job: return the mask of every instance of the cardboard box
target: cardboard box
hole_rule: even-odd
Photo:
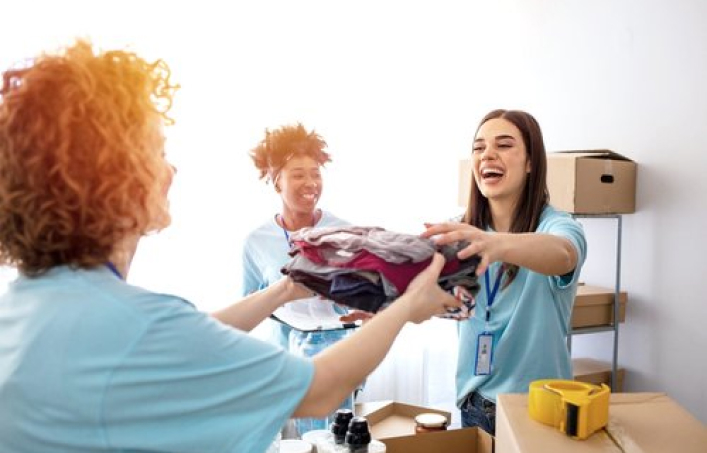
[[[423,433],[414,435],[384,439],[381,441],[386,444],[386,453],[493,453],[493,438],[484,431],[475,427],[474,428],[454,429],[439,432]]]
[[[598,431],[585,440],[574,440],[553,427],[542,424],[530,418],[528,414],[528,394],[502,394],[498,396],[496,437],[496,451],[500,453],[619,453],[662,453],[669,452],[692,453],[704,453],[707,449],[707,428],[703,424],[670,398],[661,393],[617,393],[610,396],[609,423],[606,429]]]
[[[371,432],[373,438],[381,440],[392,437],[410,435],[415,435],[415,416],[422,413],[436,413],[445,416],[449,424],[451,421],[451,415],[449,412],[431,408],[390,401],[381,401],[379,402],[371,402],[358,405],[355,411],[356,415],[365,416],[368,420]]]
[[[612,365],[611,363],[590,358],[572,358],[573,374],[573,378],[578,381],[585,382],[597,385],[604,384],[611,386],[611,381]],[[617,375],[616,389],[613,389],[614,392],[622,392],[623,386],[625,371],[623,368],[617,368]]]
[[[609,150],[589,150],[585,151],[567,151],[547,153],[548,170],[547,179],[551,205],[561,210],[572,213],[587,214],[630,213],[635,212],[636,177],[637,167],[635,162],[619,154]]]
[[[369,423],[372,437],[386,444],[386,453],[493,453],[493,438],[485,432],[477,428],[451,429],[445,431],[415,434],[415,424],[414,417],[420,413],[431,412],[444,415],[449,422],[451,418],[451,413],[436,409],[389,401],[357,404],[356,415],[365,416]]]
[[[571,320],[571,326],[573,329],[585,327],[608,326],[613,325],[613,316],[614,312],[613,301],[615,295],[614,290],[597,286],[585,285],[579,285],[574,304]],[[619,294],[619,321],[624,323],[625,317],[625,305],[628,299],[627,293],[622,290]]]

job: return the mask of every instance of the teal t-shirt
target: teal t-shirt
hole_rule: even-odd
[[[267,287],[281,279],[283,275],[280,269],[293,258],[289,255],[290,247],[284,230],[275,221],[274,215],[273,217],[250,233],[245,240],[242,253],[243,271],[242,293],[245,296],[253,292]],[[290,327],[270,319],[272,326],[270,341],[286,349],[290,348],[290,332],[294,331]],[[334,227],[345,226],[350,224],[323,210],[322,215],[315,227]],[[348,335],[347,331],[328,331],[311,333],[325,342],[327,346],[335,343]],[[306,340],[305,334],[295,331],[298,338],[294,339],[295,344]],[[342,314],[347,313],[343,309]]]
[[[557,235],[570,240],[575,247],[578,255],[578,263],[573,272],[563,276],[547,276],[521,268],[510,286],[504,288],[505,275],[493,303],[488,327],[485,321],[487,302],[487,295],[484,278],[480,278],[481,288],[476,298],[477,305],[474,317],[459,323],[459,351],[456,377],[457,403],[460,407],[467,395],[476,390],[483,396],[494,401],[499,393],[526,393],[531,381],[547,378],[572,379],[571,360],[566,341],[580,271],[585,259],[587,246],[582,226],[568,214],[547,206],[542,213],[536,232]],[[475,376],[474,371],[478,335],[486,331],[493,333],[493,369],[490,375]],[[489,281],[492,286],[502,263],[493,263],[489,268]]]
[[[221,323],[178,297],[154,293],[126,284],[105,267],[78,271],[61,266],[38,278],[18,277],[0,300],[0,451],[13,453],[88,452],[264,452],[304,396],[313,378],[314,366],[308,359],[300,358]]]

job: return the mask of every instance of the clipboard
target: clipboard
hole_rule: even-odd
[[[309,332],[343,330],[360,327],[363,321],[347,322],[342,322],[339,318],[345,314],[340,307],[338,312],[336,304],[332,301],[316,297],[310,297],[289,302],[276,310],[269,317],[292,328],[304,332]]]

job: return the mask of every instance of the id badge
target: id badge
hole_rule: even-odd
[[[493,335],[488,333],[480,333],[478,337],[476,353],[475,370],[475,375],[488,375],[492,372],[493,350]]]

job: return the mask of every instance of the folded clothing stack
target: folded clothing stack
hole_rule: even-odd
[[[413,235],[388,231],[379,227],[344,226],[346,227],[305,228],[293,233],[290,238],[292,243],[290,255],[294,258],[281,269],[283,273],[326,298],[352,308],[374,313],[391,303],[404,292],[411,280],[429,265],[435,252],[440,252],[445,258],[445,263],[438,282],[440,286],[464,302],[463,308],[453,309],[444,317],[464,319],[470,315],[479,286],[475,272],[480,260],[477,255],[463,260],[457,258],[457,252],[467,246],[467,241],[441,246],[437,246],[432,240]]]

